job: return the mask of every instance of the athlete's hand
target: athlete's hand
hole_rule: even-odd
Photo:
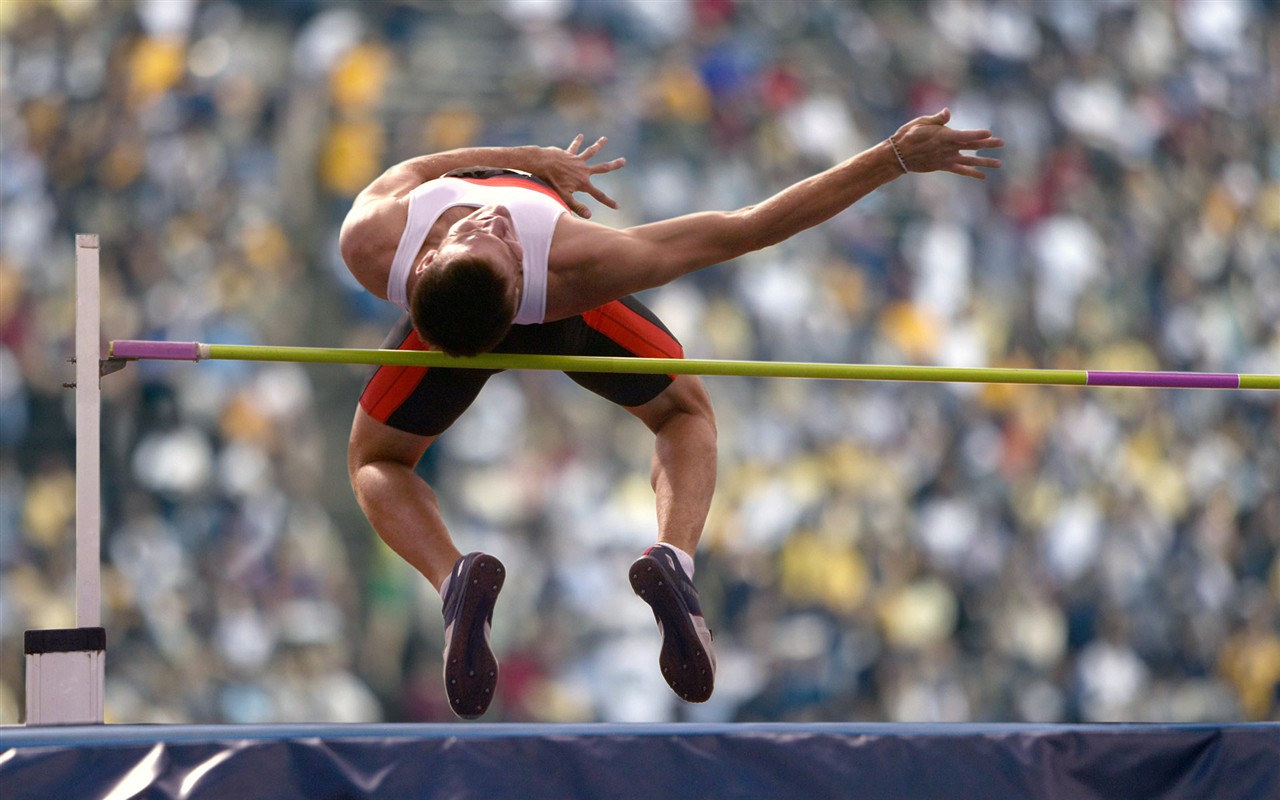
[[[552,186],[574,213],[583,218],[591,218],[591,209],[574,197],[575,193],[585,192],[609,208],[617,209],[619,204],[592,183],[593,176],[613,172],[626,164],[625,158],[618,158],[593,165],[586,163],[599,152],[607,141],[607,137],[601,137],[580,153],[578,151],[585,137],[579,133],[566,149],[550,147],[543,150],[548,155],[548,165],[539,176]]]
[[[962,151],[1003,147],[1004,141],[993,136],[989,130],[958,130],[945,127],[951,116],[948,108],[935,114],[917,118],[901,126],[891,139],[909,172],[945,171],[982,180],[987,176],[978,167],[997,169],[1002,164],[998,159],[963,154]]]

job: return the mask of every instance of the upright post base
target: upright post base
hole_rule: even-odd
[[[104,722],[104,687],[105,629],[101,627],[31,630],[25,631],[26,689],[26,725],[92,724]]]

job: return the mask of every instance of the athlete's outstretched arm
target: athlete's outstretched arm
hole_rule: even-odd
[[[568,291],[548,299],[548,317],[579,312],[570,307],[581,304],[588,308],[625,295],[664,284],[687,273],[770,246],[833,217],[875,189],[904,174],[904,164],[909,172],[945,171],[980,179],[985,177],[979,168],[999,168],[1000,160],[963,153],[1004,145],[987,130],[957,130],[946,127],[951,115],[946,109],[936,114],[918,118],[902,126],[892,137],[832,168],[794,184],[762,202],[731,212],[702,212],[618,231],[574,220],[558,227],[551,258]]]

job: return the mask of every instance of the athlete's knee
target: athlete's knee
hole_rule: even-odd
[[[348,442],[347,459],[347,465],[348,477],[354,487],[357,483],[358,475],[365,468],[373,463],[362,444],[353,436]]]
[[[678,375],[667,389],[653,401],[640,408],[644,411],[638,414],[656,434],[668,425],[678,421],[683,424],[695,423],[705,433],[714,438],[716,434],[715,415],[710,397],[702,381],[696,376]]]
[[[353,433],[348,443],[347,462],[347,467],[349,482],[358,499],[363,502],[365,492],[378,469],[379,459],[374,456],[365,442]]]
[[[361,470],[377,460],[373,451],[370,430],[366,420],[361,419],[362,413],[358,411],[349,435],[347,451],[347,466],[349,478],[355,483],[357,476]]]
[[[413,469],[435,437],[421,436],[397,430],[371,417],[362,409],[357,409],[349,438],[347,460],[349,477],[354,485],[358,483],[360,476],[368,471],[395,468]]]
[[[681,412],[705,419],[714,429],[715,423],[715,415],[710,396],[701,378],[690,375],[677,376],[676,383],[681,385]]]

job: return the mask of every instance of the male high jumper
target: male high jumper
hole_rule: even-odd
[[[702,212],[623,229],[596,224],[575,194],[583,191],[611,209],[618,205],[591,181],[626,164],[623,158],[589,165],[606,141],[603,137],[580,153],[581,134],[567,147],[468,148],[410,159],[387,170],[358,195],[341,229],[340,246],[346,264],[363,287],[407,311],[382,346],[401,349],[435,349],[462,356],[488,352],[682,358],[682,346],[657,317],[631,295],[774,244],[829,219],[880,186],[910,172],[944,171],[980,179],[1000,161],[963,152],[1003,146],[989,131],[947,128],[947,110],[903,124],[893,136],[840,164],[795,184],[761,202],[732,212]],[[444,677],[451,708],[465,719],[482,715],[493,697],[499,667],[489,645],[490,619],[506,570],[492,554],[459,552],[446,527],[435,494],[414,470],[426,450],[472,402],[493,370],[383,366],[374,373],[361,397],[349,439],[348,468],[356,498],[379,536],[441,592],[445,625]],[[573,381],[627,409],[656,435],[651,477],[656,499],[659,540],[633,563],[628,573],[633,590],[652,608],[662,636],[660,667],[676,695],[690,702],[707,701],[714,687],[715,655],[693,581],[695,552],[711,502],[716,476],[716,426],[707,391],[695,376],[571,373]]]

